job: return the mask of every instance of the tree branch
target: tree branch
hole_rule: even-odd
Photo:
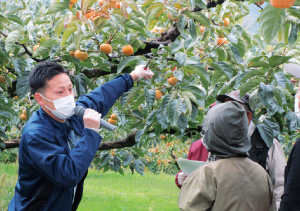
[[[100,146],[99,146],[98,150],[106,150],[122,148],[126,147],[130,147],[134,146],[135,142],[135,136],[137,131],[135,131],[131,133],[125,138],[120,140],[114,141],[109,141],[101,142]],[[20,145],[21,137],[17,137],[19,138],[12,139],[9,141],[4,141],[5,145],[5,149],[17,148]]]
[[[28,49],[25,44],[22,44],[18,42],[15,42],[15,44],[22,46],[26,53],[27,54],[35,61],[37,62],[41,62],[46,60],[50,58],[48,55],[48,57],[44,59],[39,59],[31,56],[33,56],[33,55]],[[9,35],[4,34],[0,29],[0,34],[6,37]]]
[[[135,143],[135,136],[137,132],[137,130],[128,135],[126,138],[120,140],[114,141],[109,141],[101,142],[100,146],[99,146],[98,150],[106,150],[122,148],[135,146],[134,145]],[[19,138],[15,138],[8,141],[4,141],[5,147],[5,149],[17,148],[20,145],[21,137],[17,137]],[[191,137],[200,132],[201,132],[202,128],[201,126],[197,126],[197,128],[187,128],[185,131],[186,134],[187,132],[187,136]],[[162,133],[166,133],[173,134],[177,133],[179,131],[172,129],[168,130],[170,131],[166,130],[162,131]],[[148,133],[155,132],[153,131],[148,131]]]

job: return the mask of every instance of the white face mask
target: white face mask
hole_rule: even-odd
[[[50,100],[45,97],[41,94],[40,94],[42,97],[48,101],[53,102],[56,110],[53,110],[48,107],[45,104],[44,106],[51,111],[53,115],[60,119],[66,119],[70,117],[74,114],[74,109],[76,105],[75,103],[74,96],[75,95],[71,95],[61,98],[57,99],[53,101]]]
[[[294,111],[295,113],[298,117],[299,119],[300,117],[299,104],[299,100],[297,96],[297,95],[296,93],[295,98]]]

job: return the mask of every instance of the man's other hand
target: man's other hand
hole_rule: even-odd
[[[182,172],[181,171],[178,175],[178,182],[181,186],[183,184],[185,180],[188,176],[188,175]]]
[[[147,79],[151,79],[154,74],[152,71],[147,68],[145,68],[145,65],[138,65],[140,66],[136,66],[135,68],[130,74],[134,82],[135,81],[140,81],[142,78]]]
[[[100,122],[101,114],[96,111],[92,109],[86,109],[83,117],[84,125],[85,128],[88,128],[93,130],[97,132],[99,132],[98,131],[100,127]]]

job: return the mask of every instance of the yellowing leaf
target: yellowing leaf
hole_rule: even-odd
[[[106,19],[110,19],[110,18],[109,14],[103,11],[97,11],[95,14],[96,17],[101,17]]]
[[[182,9],[181,5],[179,4],[181,3],[175,3],[174,6],[176,9]]]

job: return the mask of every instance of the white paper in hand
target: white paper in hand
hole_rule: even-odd
[[[177,162],[178,162],[178,164],[182,171],[186,174],[190,174],[196,169],[201,166],[206,164],[208,162],[200,161],[190,160],[182,158],[179,158]]]

